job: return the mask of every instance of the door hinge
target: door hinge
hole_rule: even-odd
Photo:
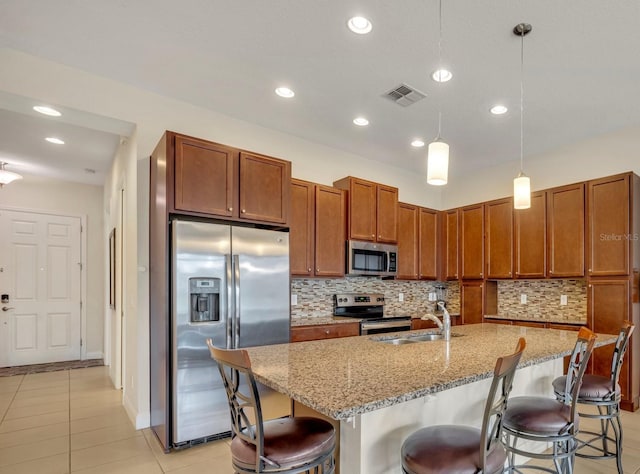
[[[78,266],[79,266],[81,272],[83,269],[83,264],[80,262],[78,262]]]
[[[82,348],[83,344],[83,341],[81,337],[80,341],[80,345]]]
[[[80,306],[81,311],[83,307],[83,302],[81,301],[79,302]]]
[[[83,231],[83,227],[84,226],[80,225],[80,233],[84,232]]]

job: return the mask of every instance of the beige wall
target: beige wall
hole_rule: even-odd
[[[149,423],[148,324],[148,157],[164,130],[168,129],[286,159],[292,162],[294,177],[327,184],[343,176],[353,175],[399,187],[402,201],[439,209],[510,195],[512,180],[519,168],[515,162],[460,178],[452,178],[444,189],[426,186],[424,176],[371,161],[356,155],[340,151],[120,83],[5,48],[0,50],[0,90],[135,123],[138,129],[124,157],[116,159],[112,176],[106,185],[105,200],[111,207],[113,186],[120,178],[128,190],[125,205],[125,287],[124,291],[125,319],[125,377],[123,381],[127,409],[139,428]],[[640,172],[637,156],[640,134],[630,131],[617,137],[602,137],[593,141],[548,154],[538,160],[525,161],[525,171],[531,176],[534,190],[633,169]]]
[[[86,254],[86,330],[86,349],[88,358],[101,358],[103,354],[103,319],[105,308],[105,273],[103,211],[102,187],[55,180],[25,176],[24,179],[11,183],[0,190],[0,207],[6,206],[16,209],[35,211],[45,211],[65,215],[81,216],[86,218],[87,245]]]

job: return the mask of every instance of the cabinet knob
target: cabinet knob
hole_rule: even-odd
[[[320,269],[318,268],[316,268],[316,272],[320,272]]]
[[[234,209],[231,207],[229,207],[228,210],[230,212]]]
[[[588,270],[591,274],[592,270],[590,267]]]
[[[308,269],[308,272],[311,272],[312,270],[310,266]]]
[[[246,213],[246,210],[244,209],[241,210],[242,213]]]
[[[375,238],[375,234],[371,234],[371,237],[374,238]]]
[[[325,330],[325,334],[328,335],[330,334],[330,330],[326,329],[328,330]]]
[[[381,235],[378,235],[379,240],[381,237]]]

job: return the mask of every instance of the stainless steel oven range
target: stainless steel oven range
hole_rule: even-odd
[[[411,329],[411,320],[410,316],[392,316],[384,317],[384,294],[369,294],[350,293],[346,294],[338,294],[334,295],[334,316],[342,317],[361,318],[360,329],[360,335],[386,333],[390,332],[407,331]]]

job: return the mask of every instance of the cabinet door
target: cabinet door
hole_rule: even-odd
[[[433,280],[437,279],[438,225],[438,212],[430,209],[419,208],[418,259],[418,271],[420,279],[429,279]]]
[[[460,222],[461,264],[461,279],[483,279],[484,255],[484,246],[483,242],[484,232],[483,205],[464,207],[460,211]]]
[[[443,255],[444,279],[449,280],[453,280],[458,279],[459,256],[458,231],[459,212],[456,210],[447,211],[444,215],[444,250]]]
[[[486,278],[494,279],[497,278],[511,278],[513,269],[513,203],[512,198],[507,198],[485,204],[485,215],[484,213],[486,234],[485,244],[486,266]]]
[[[377,232],[376,241],[384,243],[396,243],[398,239],[398,189],[393,187],[377,184],[376,202],[377,204],[376,223]]]
[[[402,203],[398,203],[398,225],[399,229],[398,248],[398,268],[397,279],[403,279],[407,280],[418,279],[418,219],[419,221],[418,207],[413,205]]]
[[[175,188],[175,200],[174,205],[176,210],[204,213],[227,217],[237,216],[234,201],[234,195],[238,154],[236,150],[222,145],[178,135],[175,139],[174,180]]]
[[[515,224],[515,278],[542,278],[546,276],[546,193],[542,191],[531,194],[531,207],[528,209],[514,210]]]
[[[595,276],[628,275],[630,263],[630,182],[629,175],[625,175],[591,181],[587,184],[588,217],[588,275]]]
[[[291,171],[290,162],[278,159],[244,152],[240,152],[240,169],[239,198],[240,212],[239,217],[242,219],[274,223],[287,224],[289,212]]]
[[[312,276],[314,267],[314,235],[315,213],[315,184],[293,179],[291,182],[291,206],[290,229],[290,267],[292,275],[303,276]]]
[[[580,183],[575,185],[571,185],[553,189],[547,192],[547,203],[548,207],[547,216],[549,276],[554,277],[575,277],[584,276],[584,232],[585,222],[584,185]]]
[[[629,304],[631,297],[629,279],[621,278],[595,281],[591,281],[588,286],[588,325],[595,333],[618,334],[623,321],[631,319]],[[591,359],[591,369],[592,373],[609,377],[614,345],[608,345],[594,350]],[[620,383],[622,391],[622,400],[630,401],[631,390],[630,383],[630,358],[628,354],[623,365],[620,376]],[[630,344],[629,354],[632,349]]]
[[[316,185],[315,234],[315,276],[340,277],[344,275],[345,267],[345,199],[343,191],[332,187]]]
[[[376,225],[376,185],[374,183],[356,178],[346,178],[347,183],[349,206],[348,213],[348,238],[352,240],[375,241]],[[341,185],[346,180],[342,180],[333,184],[345,190]]]
[[[484,284],[480,281],[476,281],[474,282],[463,282],[461,285],[461,310],[462,324],[474,324],[483,322],[484,309],[483,296]]]

